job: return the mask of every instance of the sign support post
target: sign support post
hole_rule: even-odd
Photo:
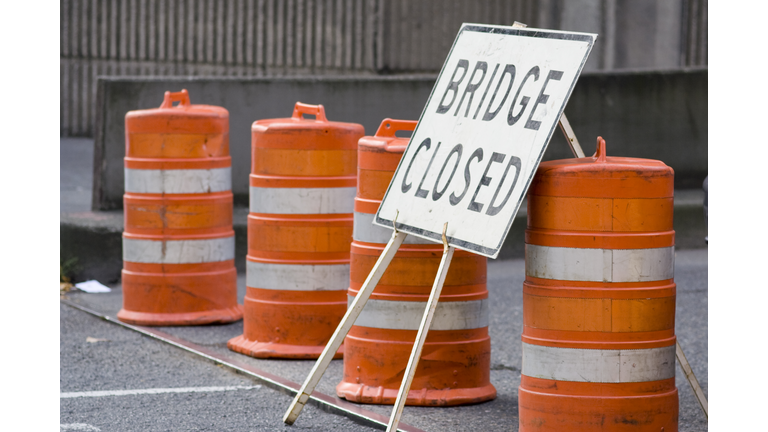
[[[387,432],[396,432],[407,397],[423,347],[428,332],[432,322],[437,305],[455,249],[454,247],[448,245],[445,233],[447,229],[448,221],[444,224],[442,236],[444,248],[442,257],[427,305],[421,321],[420,325],[412,351],[396,401],[388,425]]]
[[[313,368],[292,402],[283,419],[284,423],[292,425],[298,417],[313,391],[319,382],[339,347],[362,311],[373,290],[376,286],[401,245],[407,236],[404,232],[397,230],[396,225],[391,238],[363,284],[360,290],[351,304]]]
[[[686,358],[678,341],[676,341],[676,357],[694,393],[707,420],[708,420],[708,402],[695,376],[691,367]]]
[[[559,121],[559,125],[561,130],[565,137],[568,142],[570,148],[573,153],[575,158],[581,158],[586,157],[579,143],[571,126],[564,113],[563,113]]]

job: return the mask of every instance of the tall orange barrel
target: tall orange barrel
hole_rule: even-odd
[[[248,251],[246,265],[246,294],[244,304],[244,334],[228,341],[229,349],[254,357],[310,359],[319,357],[346,311],[346,290],[349,274],[349,251],[353,226],[352,212],[356,187],[357,142],[364,134],[363,125],[328,121],[323,106],[296,103],[292,118],[258,120],[252,124],[252,171],[250,177],[250,213],[248,217]],[[304,118],[309,114],[316,118]]]
[[[344,375],[336,390],[338,396],[355,402],[394,405],[443,252],[443,245],[409,236],[397,252],[345,340],[344,347]],[[490,382],[490,357],[491,349],[488,326],[487,258],[463,251],[456,251],[454,255],[407,399],[406,405],[447,406],[481,402],[495,398],[496,390]],[[397,130],[412,131],[417,122],[385,119],[375,135],[362,138],[358,146],[358,187],[355,199],[354,225],[349,286],[349,302],[353,300],[391,236],[393,231],[371,224],[409,140],[394,136]]]
[[[529,189],[525,253],[526,277],[523,288],[524,326],[522,337],[522,375],[519,390],[519,419],[521,431],[678,431],[678,394],[675,384],[675,308],[673,202],[673,170],[660,161],[606,156],[605,141],[598,137],[598,149],[593,157],[542,162]]]
[[[186,90],[177,93],[165,92],[163,103],[158,109],[130,111],[125,118],[126,136],[123,252],[124,266],[122,272],[123,307],[117,315],[121,321],[142,325],[191,325],[232,322],[242,318],[242,308],[237,303],[234,232],[232,226],[233,199],[231,189],[231,159],[229,153],[229,119],[227,110],[221,107],[205,105],[192,105]]]

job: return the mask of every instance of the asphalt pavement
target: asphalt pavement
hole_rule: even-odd
[[[63,430],[142,431],[171,430],[373,430],[344,417],[308,405],[294,426],[284,426],[282,416],[290,403],[291,397],[262,385],[258,388],[154,394],[145,393],[61,398],[60,422]],[[61,305],[61,346],[60,389],[62,393],[189,388],[257,386],[259,381],[215,364],[209,360],[95,317],[66,305]],[[518,426],[517,390],[520,380],[521,356],[523,260],[488,261],[488,286],[491,303],[489,328],[492,344],[491,381],[499,392],[496,400],[474,405],[443,408],[405,407],[402,422],[427,431],[516,431]],[[677,286],[676,333],[704,392],[708,394],[708,292],[707,249],[677,251],[675,274]],[[265,360],[254,359],[226,349],[226,341],[243,333],[241,321],[228,325],[158,328],[167,333],[299,384],[305,379],[314,361]],[[675,381],[680,393],[679,431],[707,431],[707,422],[678,364]],[[100,294],[73,292],[66,295],[67,300],[112,318],[120,308],[122,297],[120,284],[114,284],[112,293]],[[342,375],[342,360],[334,360],[316,390],[331,396]],[[391,406],[362,405],[365,409],[389,417]],[[242,273],[238,279],[240,302],[246,292]]]
[[[374,430],[349,418],[309,404],[293,426],[283,425],[282,416],[292,400],[288,392],[276,390],[258,379],[195,354],[61,303],[60,308],[60,430],[98,431],[283,430],[287,431]],[[406,407],[401,422],[426,431],[516,431],[518,427],[517,391],[520,381],[521,357],[523,259],[489,260],[488,269],[488,288],[490,297],[491,381],[499,393],[495,400],[475,405],[441,408]],[[676,334],[704,391],[708,395],[708,251],[703,240],[699,249],[677,250],[675,265],[675,280],[677,284]],[[192,327],[164,327],[158,329],[179,340],[197,345],[223,358],[228,358],[299,385],[307,376],[315,361],[263,360],[255,359],[227,350],[226,341],[244,332],[241,321],[234,324]],[[90,211],[93,141],[88,139],[61,139],[61,216]],[[675,372],[680,398],[679,431],[707,431],[707,422],[679,365]],[[121,285],[117,281],[108,294],[90,294],[74,291],[64,295],[65,301],[86,307],[99,315],[114,317],[122,303]],[[316,390],[335,399],[335,386],[341,380],[343,360],[334,360]],[[391,406],[359,405],[362,409],[389,418]],[[245,293],[245,279],[242,273],[238,275],[238,295],[241,304]],[[687,200],[698,202],[698,190],[694,194]]]
[[[291,400],[290,396],[261,385],[248,377],[230,371],[179,349],[123,328],[63,304],[60,309],[61,339],[60,343],[61,357],[60,386],[62,394],[60,402],[60,430],[107,431],[210,431],[315,430],[354,431],[375,429],[358,424],[345,417],[325,412],[311,405],[307,406],[296,426],[290,427],[282,423],[282,415]],[[103,391],[94,396],[93,391]]]

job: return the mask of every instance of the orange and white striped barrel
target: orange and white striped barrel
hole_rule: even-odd
[[[252,124],[252,172],[250,176],[250,213],[248,217],[248,251],[246,265],[246,279],[247,291],[244,303],[244,334],[228,341],[228,347],[237,352],[259,358],[286,358],[307,359],[318,358],[346,311],[346,290],[349,274],[349,251],[353,226],[352,210],[356,184],[357,140],[364,135],[363,125],[327,121],[323,106],[296,103],[292,118],[258,120]],[[314,119],[305,118],[306,114],[315,115]]]
[[[528,192],[528,227],[526,231],[526,278],[523,289],[524,327],[522,338],[522,375],[519,390],[519,419],[521,431],[678,431],[678,394],[675,384],[675,308],[673,202],[673,170],[660,161],[606,156],[605,141],[598,137],[598,149],[593,157],[542,162]]]
[[[121,321],[142,325],[192,325],[233,322],[242,318],[242,308],[237,302],[236,271],[234,263],[235,243],[232,224],[233,198],[231,190],[231,159],[229,154],[228,113],[223,107],[191,104],[187,90],[176,93],[165,92],[163,103],[158,109],[132,111],[126,114],[126,137],[123,254],[124,266],[122,272],[123,307],[117,315]]]
[[[443,253],[443,245],[409,236],[397,252],[344,342],[344,378],[336,387],[337,395],[350,401],[377,404],[394,404]],[[488,332],[489,312],[487,281],[487,258],[463,251],[456,251],[452,261],[406,402],[407,405],[446,406],[482,402],[496,397],[496,390],[490,382],[490,362],[491,346]],[[391,236],[393,231],[371,224],[409,139],[395,137],[396,130],[413,131],[416,121],[384,119],[375,136],[361,138],[358,148],[358,189],[355,197],[354,228],[349,286],[349,302],[353,301]]]

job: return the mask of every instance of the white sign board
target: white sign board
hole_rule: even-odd
[[[593,45],[597,35],[526,28],[464,24],[458,34],[375,218],[375,224],[391,228],[395,217],[398,229],[412,235],[441,242],[443,225],[448,222],[446,233],[449,245],[493,258],[497,256]]]

